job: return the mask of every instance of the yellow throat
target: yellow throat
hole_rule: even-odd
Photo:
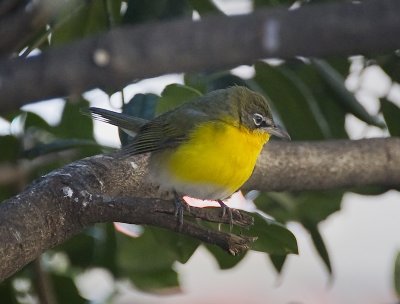
[[[269,134],[258,131],[251,131],[242,126],[238,127],[222,122],[207,122],[198,126],[191,134],[189,140],[170,152],[163,155],[170,177],[174,179],[174,183],[189,184],[193,187],[203,188],[205,193],[192,193],[193,196],[198,198],[219,199],[223,199],[229,196],[239,189],[247,180],[251,175],[258,157],[264,144],[269,140]],[[190,196],[191,192],[198,192],[188,189],[186,190]]]

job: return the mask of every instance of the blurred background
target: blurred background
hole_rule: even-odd
[[[289,193],[249,193],[247,203],[240,197],[233,202],[234,206],[260,210],[287,226],[297,239],[299,254],[286,256],[253,251],[238,257],[231,257],[219,250],[154,229],[132,227],[139,237],[133,238],[118,232],[113,224],[99,224],[52,250],[0,285],[0,303],[7,303],[185,303],[245,303],[398,303],[399,282],[395,274],[399,272],[400,226],[400,196],[399,191],[378,187],[359,189]],[[34,179],[60,166],[82,157],[112,150],[121,144],[117,128],[82,116],[79,111],[89,105],[150,118],[158,112],[159,104],[175,105],[212,90],[236,85],[244,85],[265,95],[271,102],[275,114],[294,140],[355,139],[400,135],[400,53],[394,53],[370,56],[338,57],[323,59],[261,60],[250,66],[240,66],[234,69],[197,74],[174,74],[136,81],[124,88],[105,88],[89,91],[80,96],[45,101],[25,106],[18,112],[0,118],[0,200],[16,194]],[[244,14],[263,7],[287,6],[293,9],[326,1],[255,0],[173,1],[107,1],[93,0],[84,2],[68,1],[71,9],[63,12],[37,37],[21,50],[20,55],[33,56],[43,50],[121,25],[189,16],[196,20],[207,14]],[[160,237],[194,249],[183,259],[176,258],[176,249],[159,242]],[[117,8],[110,19],[111,4]],[[7,167],[13,172],[4,177]]]

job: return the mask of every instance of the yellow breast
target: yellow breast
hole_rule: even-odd
[[[193,186],[205,186],[209,194],[205,193],[198,198],[219,199],[223,199],[238,190],[246,181],[252,173],[258,156],[263,146],[269,140],[269,136],[266,132],[251,131],[243,127],[239,128],[222,122],[209,122],[201,125],[192,132],[190,138],[187,142],[180,145],[173,153],[169,153],[167,163],[168,170],[172,178],[181,185],[188,184],[192,184],[188,189],[193,189]],[[207,197],[207,195],[220,196],[223,192],[225,197]],[[215,193],[211,190],[215,186]],[[199,196],[198,192],[193,194]],[[188,196],[192,193],[186,193]]]

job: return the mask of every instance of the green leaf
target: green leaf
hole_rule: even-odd
[[[179,290],[179,285],[178,276],[177,272],[170,267],[170,268],[155,269],[143,271],[137,271],[128,276],[130,278],[137,288],[147,291],[152,292],[161,292],[171,290]]]
[[[218,264],[220,269],[229,269],[235,266],[246,256],[247,252],[233,256],[227,253],[220,248],[216,246],[207,244],[205,244],[205,246],[209,252],[213,255]]]
[[[35,49],[45,50],[49,45],[49,40],[48,38],[49,34],[49,30],[45,27],[43,27],[43,28],[39,30],[19,48],[18,53],[19,53],[19,57],[25,58]]]
[[[393,81],[400,83],[400,52],[396,52],[388,55],[379,56],[375,59],[378,64]]]
[[[364,186],[360,187],[355,187],[348,189],[348,191],[362,195],[369,195],[373,196],[380,195],[392,189],[390,186],[390,188],[381,186]]]
[[[337,57],[333,57],[325,60],[331,67],[345,79],[347,78],[350,72],[350,68],[351,62],[348,57],[343,57],[339,56]],[[326,1],[332,1],[330,0],[323,0]],[[311,64],[310,64],[311,66],[313,65]]]
[[[223,14],[223,12],[215,5],[213,1],[209,0],[188,0],[189,3],[193,9],[197,11],[200,15],[205,15],[210,13],[219,14]]]
[[[198,91],[203,94],[206,94],[208,91],[209,74],[203,73],[185,73],[184,78],[184,83],[185,85],[194,89]]]
[[[114,275],[114,276],[118,275],[117,264],[117,250],[116,231],[112,223],[107,223],[100,225],[96,225],[97,228],[101,228],[101,237],[96,237],[94,245],[94,253],[93,264],[98,266],[103,267],[111,271]]]
[[[79,234],[56,248],[56,250],[65,252],[70,260],[72,266],[76,267],[85,268],[92,266],[104,267],[110,270],[115,275],[117,274],[116,263],[116,245],[115,230],[112,223],[106,224],[98,224],[88,229],[84,232]]]
[[[276,271],[280,274],[282,270],[286,260],[287,256],[288,255],[275,255],[272,254],[268,255]]]
[[[185,85],[190,87],[194,89],[203,94],[212,91],[219,89],[224,89],[233,86],[242,86],[251,87],[249,80],[243,79],[237,76],[232,74],[228,71],[221,71],[223,72],[207,73],[186,73],[184,77],[184,81]]]
[[[83,98],[79,98],[78,100],[68,100],[65,105],[62,116],[60,124],[53,129],[54,134],[60,138],[75,139],[93,139],[93,121],[83,116],[80,109],[85,109],[89,107],[89,102]]]
[[[233,233],[238,235],[242,234],[257,238],[251,246],[251,250],[263,252],[271,254],[284,255],[291,253],[296,253],[298,252],[296,239],[292,233],[285,227],[281,224],[271,219],[266,218],[258,213],[250,213],[248,214],[254,218],[254,224],[250,228],[243,231],[243,229],[234,225],[231,231],[227,225],[218,226],[220,225],[213,223],[202,223],[213,230],[218,228],[222,231],[226,231],[229,233]],[[221,269],[228,269],[233,267],[243,259],[246,253],[235,256],[231,256],[216,246],[206,244],[205,246],[214,257],[218,263]]]
[[[26,112],[21,115],[23,122],[24,134],[24,138],[28,139],[30,140],[25,140],[23,155],[25,157],[32,158],[41,155],[41,148],[37,149],[36,146],[40,146],[45,145],[53,141],[56,137],[53,133],[55,128],[51,126],[42,118],[34,113]]]
[[[286,61],[285,66],[297,75],[301,79],[313,96],[317,103],[323,117],[321,118],[325,123],[331,138],[340,138],[347,139],[348,137],[345,127],[345,122],[346,112],[342,106],[336,101],[337,97],[334,95],[325,82],[318,73],[313,65],[307,63],[299,60]],[[340,62],[334,65],[339,67],[344,74],[346,70],[348,71],[349,64],[347,62],[337,61]]]
[[[361,120],[367,123],[382,128],[386,125],[380,120],[378,116],[374,116],[369,114],[366,110],[358,101],[355,97],[354,94],[347,90],[344,84],[344,78],[326,62],[322,60],[317,59],[313,59],[312,62],[313,65],[326,83],[329,87],[337,96],[337,101],[348,111]]]
[[[156,107],[156,114],[159,115],[163,113],[171,110],[186,102],[198,97],[201,96],[201,93],[195,89],[184,85],[178,84],[171,84],[166,87],[163,91]]]
[[[397,254],[395,261],[394,270],[394,285],[395,291],[397,295],[397,298],[400,299],[400,250]]]
[[[166,250],[168,250],[174,254],[175,259],[181,263],[186,263],[196,250],[200,243],[199,241],[193,238],[180,234],[179,234],[166,230],[149,227],[145,229],[152,231],[154,238],[157,239],[157,244]]]
[[[127,9],[125,14],[123,18],[123,23],[128,23],[133,24],[140,23],[157,20],[165,20],[174,18],[182,16],[191,16],[192,10],[186,1],[178,0],[165,0],[153,1],[131,0],[127,0]]]
[[[64,44],[84,37],[88,35],[92,35],[109,29],[109,18],[105,1],[100,1],[96,0],[92,1],[88,1],[74,0],[62,10],[54,22],[57,25],[51,37],[51,44],[56,45]],[[69,18],[65,19],[64,18],[69,15]]]
[[[292,5],[295,1],[291,0],[253,0],[254,7],[271,6],[277,6],[284,5],[288,6]]]
[[[13,286],[12,287],[12,282],[11,278],[0,283],[0,298],[2,303],[12,304],[16,304],[19,303],[16,298],[15,292]]]
[[[109,22],[111,26],[114,26],[121,23],[122,19],[121,12],[121,8],[122,0],[104,0],[106,1],[107,11]]]
[[[342,198],[343,198],[343,191],[339,190],[332,190],[328,191],[306,191],[293,196],[296,201],[296,206],[295,210],[296,218],[301,222],[311,222],[316,224],[325,219],[330,215],[335,212],[340,210]]]
[[[36,114],[31,112],[25,112],[24,125],[25,134],[27,132],[40,130],[44,130],[48,132],[49,133],[51,133],[52,129],[52,128],[43,118]]]
[[[153,229],[145,229],[144,233],[139,238],[133,238],[120,234],[117,235],[117,263],[119,271],[121,275],[129,278],[138,288],[149,291],[176,287],[179,285],[177,273],[172,268],[176,258],[175,253],[168,249],[161,248],[155,251],[158,245],[158,239],[154,234]]]
[[[243,79],[235,75],[233,75],[229,73],[225,74],[226,73],[223,74],[209,79],[208,87],[208,91],[211,91],[221,89],[225,89],[229,87],[236,86],[244,86],[248,87],[248,86],[247,82]]]
[[[323,261],[330,275],[332,275],[332,268],[329,256],[329,254],[326,248],[325,244],[316,224],[312,223],[303,222],[303,226],[307,229],[311,236],[314,245],[317,250],[319,255]]]
[[[326,218],[331,214],[339,210],[344,192],[340,190],[332,190],[330,191],[304,191],[296,194],[271,192],[267,193],[262,193],[255,201],[257,208],[270,215],[282,222],[294,221],[318,223]]]
[[[380,101],[381,105],[381,109],[385,120],[389,131],[391,136],[400,136],[400,109],[398,106],[391,102],[386,99],[382,98]]]
[[[11,135],[6,135],[4,136],[0,136],[0,145],[1,149],[0,158],[0,162],[5,161],[10,162],[14,162],[17,160],[20,153],[20,145],[19,140],[15,137]]]
[[[28,112],[25,124],[25,133],[30,132],[30,137],[32,142],[28,150],[31,156],[37,156],[42,154],[74,148],[79,148],[80,154],[74,157],[79,158],[101,152],[100,146],[96,144],[93,138],[93,121],[81,115],[81,108],[88,108],[89,103],[84,98],[77,99],[66,102],[62,115],[61,122],[55,127],[49,127],[47,123],[38,116]],[[63,160],[60,158],[60,166]]]
[[[317,228],[317,224],[328,217],[332,213],[340,210],[341,201],[343,196],[343,191],[324,191],[314,192],[304,192],[296,194],[282,193],[264,193],[257,198],[255,202],[258,208],[282,221],[299,221],[310,233],[313,243],[331,275],[332,269],[328,252],[321,236]]]
[[[291,194],[287,193],[271,192],[262,192],[254,201],[258,209],[271,216],[280,222],[285,223],[291,220],[295,220],[296,201]]]
[[[52,274],[51,277],[55,292],[58,304],[72,304],[70,303],[79,304],[85,304],[86,300],[81,297],[75,284],[73,278],[65,275],[56,274]]]
[[[294,85],[295,85],[305,98],[309,109],[313,116],[318,127],[322,133],[325,138],[331,138],[331,131],[327,123],[325,118],[322,113],[320,106],[309,87],[294,73],[283,66],[278,67]]]
[[[81,157],[101,152],[101,147],[93,139],[93,121],[84,117],[81,113],[81,108],[87,108],[89,104],[85,99],[78,99],[76,102],[72,101],[66,102],[63,111],[61,122],[56,127],[52,127],[38,115],[28,112],[24,113],[25,117],[24,122],[24,133],[30,140],[29,145],[24,152],[25,157],[33,158],[38,156],[70,149],[78,149],[82,154],[76,156]]]
[[[130,101],[123,106],[123,113],[132,116],[138,117],[149,120],[153,119],[155,115],[156,111],[156,107],[159,97],[154,94],[135,94]]]
[[[95,251],[95,241],[94,236],[90,235],[88,231],[86,231],[77,235],[71,239],[56,248],[55,250],[62,251],[66,253],[72,265],[76,267],[80,267],[85,268],[92,265]]]
[[[320,124],[313,109],[317,106],[311,98],[311,94],[305,91],[305,85],[300,86],[301,80],[296,78],[295,74],[282,67],[275,67],[263,62],[258,62],[255,66],[256,71],[255,80],[258,85],[262,88],[266,96],[270,99],[272,106],[278,113],[292,139],[322,139],[326,137]]]
[[[132,116],[150,120],[154,118],[156,110],[156,106],[160,96],[153,94],[135,94],[132,98],[128,103],[124,104],[122,109],[122,113]],[[122,145],[125,145],[129,143],[131,139],[131,137],[123,131],[119,129],[119,135]]]
[[[2,184],[4,185],[0,185],[0,203],[1,203],[5,200],[13,196],[18,194],[21,190],[19,186],[19,185],[7,185]]]
[[[292,253],[298,254],[297,242],[295,237],[290,230],[289,230],[281,224],[271,219],[268,219],[256,213],[251,214],[254,218],[254,225],[248,230],[248,235],[256,236],[259,238],[252,244],[252,250],[264,252],[272,254],[282,255]]]

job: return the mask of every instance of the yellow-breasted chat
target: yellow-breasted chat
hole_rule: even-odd
[[[149,160],[149,170],[152,180],[166,190],[172,190],[180,196],[186,195],[194,198],[220,201],[222,207],[222,200],[227,198],[237,191],[248,180],[252,173],[259,155],[265,143],[267,143],[271,135],[286,139],[290,139],[289,135],[274,122],[270,108],[266,100],[263,96],[244,87],[236,86],[227,89],[217,90],[190,101],[149,121],[139,118],[98,108],[89,108],[94,118],[119,127],[134,138],[131,143],[121,148],[121,155],[130,156],[151,152]]]

